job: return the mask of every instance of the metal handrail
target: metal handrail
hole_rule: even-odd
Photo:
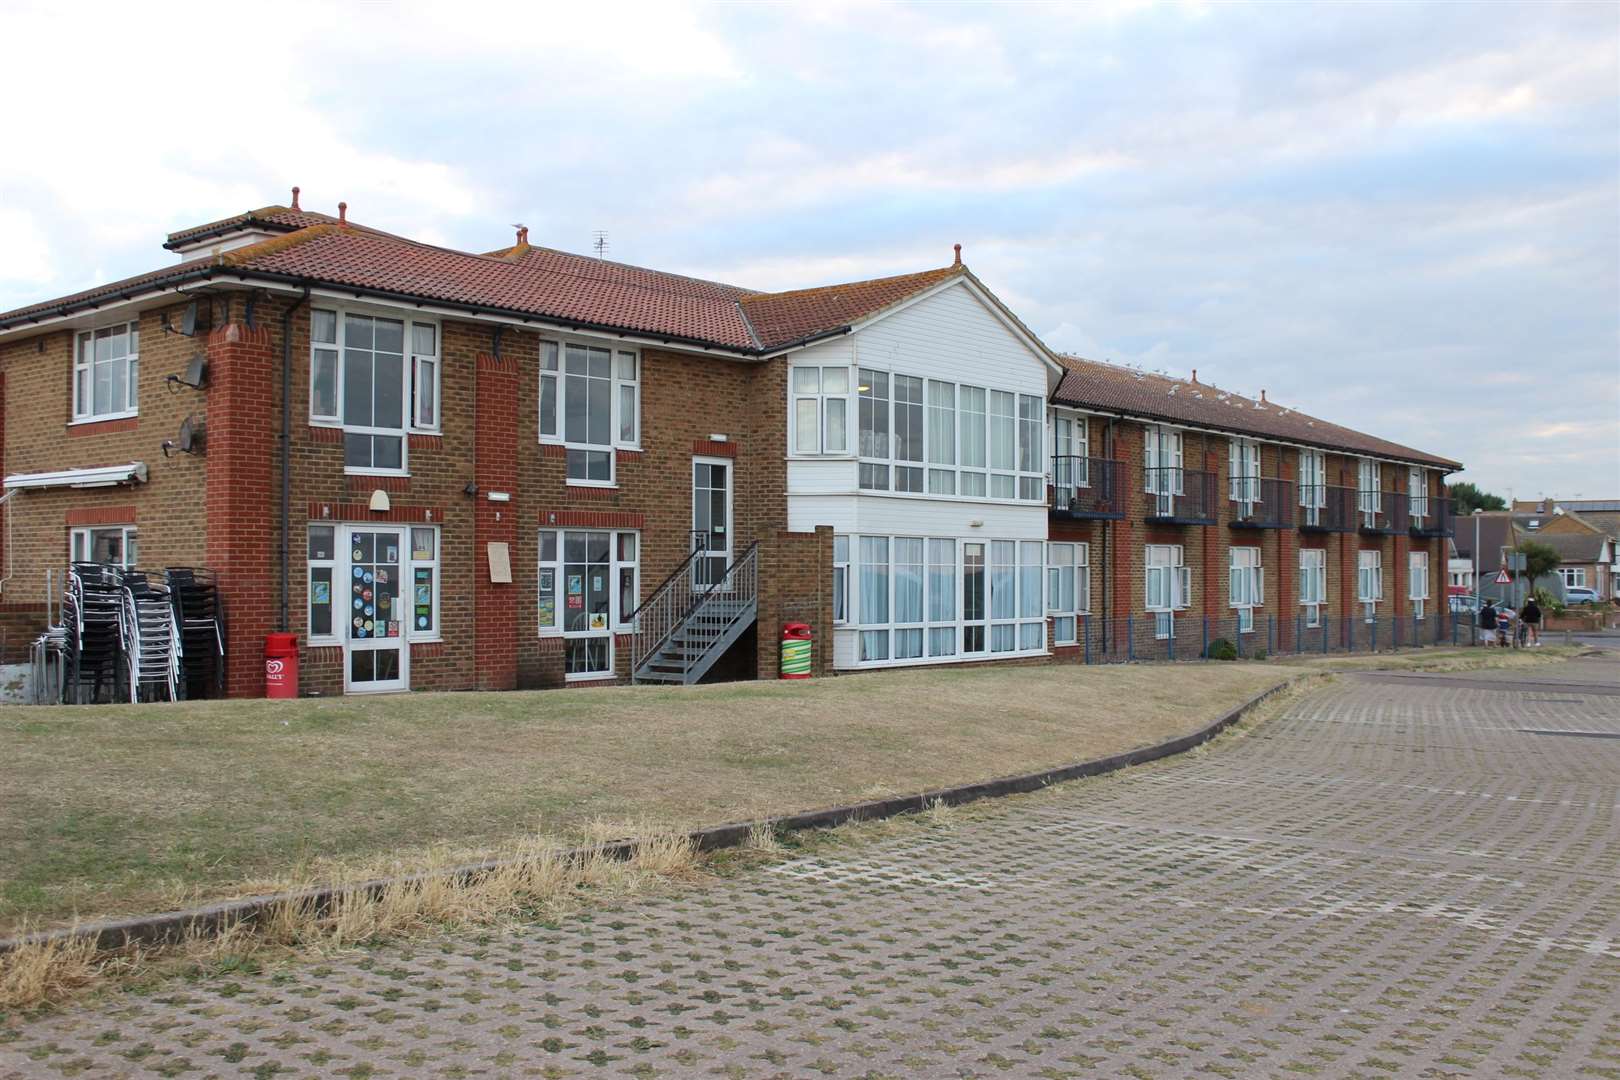
[[[1289,480],[1253,475],[1239,474],[1228,477],[1228,500],[1239,508],[1232,514],[1235,523],[1265,527],[1285,527],[1293,524],[1294,484]]]
[[[1050,509],[1079,516],[1122,516],[1124,511],[1124,487],[1120,479],[1120,462],[1113,459],[1072,455],[1053,455]]]
[[[757,598],[757,557],[758,541],[754,541],[739,558],[714,580],[699,588],[678,591],[675,587],[678,582],[692,580],[687,574],[694,560],[706,554],[704,549],[696,549],[682,565],[636,613],[638,620],[649,607],[656,623],[648,628],[637,622],[631,641],[631,672],[639,671],[646,661],[657,654],[677,628],[710,621],[725,625],[737,616],[735,612],[727,612],[723,618],[705,617],[705,609],[712,600],[721,596],[746,603]]]
[[[1215,491],[1217,476],[1212,472],[1175,466],[1158,466],[1144,469],[1144,487],[1148,497],[1147,517],[1152,518],[1173,519],[1211,523],[1215,520]]]
[[[692,551],[638,607],[628,621],[633,627],[630,645],[631,672],[638,670],[646,657],[652,655],[692,608],[691,569],[695,561],[706,555],[706,543],[703,537],[694,533]],[[677,586],[686,585],[681,595],[677,595]]]

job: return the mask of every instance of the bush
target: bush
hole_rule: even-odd
[[[1267,651],[1263,648],[1255,648],[1248,658],[1257,661],[1263,661],[1267,659]]]
[[[1227,661],[1233,661],[1237,659],[1237,651],[1235,645],[1227,639],[1219,638],[1209,643],[1204,656],[1208,659]]]

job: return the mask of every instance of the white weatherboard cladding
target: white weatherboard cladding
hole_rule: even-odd
[[[830,525],[837,534],[853,534],[955,537],[971,540],[1008,539],[1044,540],[1047,536],[1047,508],[1043,505],[1013,505],[1002,503],[932,499],[922,496],[909,497],[843,494],[839,495],[789,497],[788,528],[794,531],[812,531],[817,525]]]

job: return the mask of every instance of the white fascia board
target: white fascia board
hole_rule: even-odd
[[[5,489],[84,488],[104,487],[147,482],[149,469],[144,462],[133,462],[124,465],[9,475],[4,478]]]
[[[1048,366],[1050,372],[1057,374],[1059,381],[1066,370],[1055,358],[1051,350],[1030,331],[969,271],[965,270],[850,325],[850,332],[856,332],[957,285],[963,286],[1007,329]]]

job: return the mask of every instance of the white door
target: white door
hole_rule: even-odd
[[[399,691],[408,688],[409,654],[405,636],[409,612],[401,600],[405,563],[405,529],[394,527],[353,526],[343,529],[348,555],[349,606],[345,642],[345,688],[347,692]]]
[[[732,561],[732,483],[733,461],[721,458],[693,458],[693,524],[694,544],[702,542],[706,554],[694,562],[694,587],[703,589],[721,580]]]

